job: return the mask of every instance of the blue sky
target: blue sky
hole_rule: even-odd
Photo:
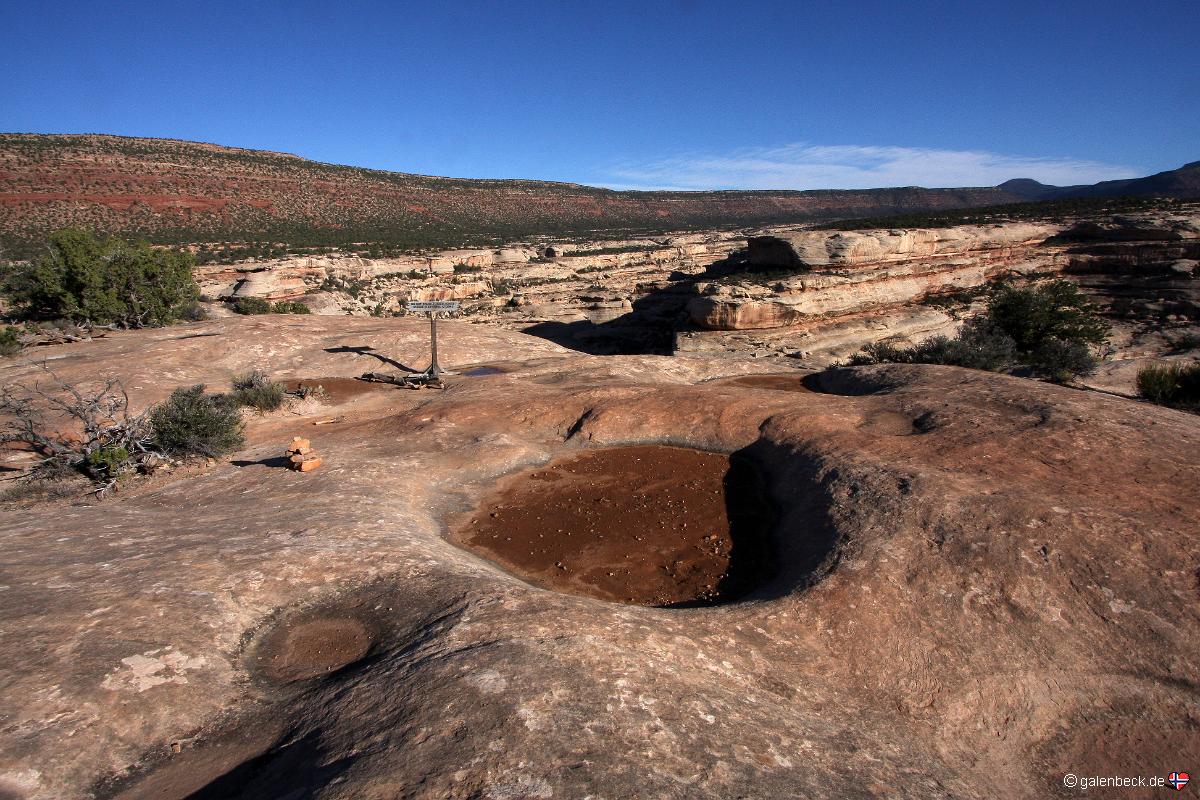
[[[178,2],[0,2],[0,131],[91,132],[188,139],[289,152],[324,161],[411,172],[469,177],[526,177],[635,188],[848,188],[896,185],[991,185],[1013,176],[1060,184],[1148,174],[1200,158],[1200,48],[1194,43],[1200,7],[1189,2],[712,2],[708,0],[578,2]]]

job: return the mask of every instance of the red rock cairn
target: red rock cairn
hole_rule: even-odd
[[[321,459],[312,448],[309,440],[298,436],[292,440],[287,452],[290,468],[302,472],[314,471],[321,463]]]

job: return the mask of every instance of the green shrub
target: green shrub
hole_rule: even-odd
[[[78,494],[81,488],[76,481],[36,476],[28,476],[13,482],[0,494],[0,503],[27,504],[65,499]]]
[[[852,366],[859,366],[880,363],[918,363],[916,347],[909,347],[884,340],[867,344],[859,352],[852,355],[847,362]]]
[[[1022,289],[1001,285],[993,290],[985,313],[963,325],[956,337],[934,337],[914,347],[901,347],[885,342],[872,343],[850,358],[849,364],[856,365],[888,362],[941,364],[996,371],[1020,364],[1031,366],[1036,374],[1060,382],[1095,372],[1099,362],[1088,345],[1104,342],[1109,330],[1108,324],[1096,316],[1094,308],[1074,285],[1064,280],[1056,280],[1043,285]]]
[[[868,345],[859,353],[851,357],[850,363],[856,365],[878,363],[918,363],[941,364],[993,371],[1000,370],[1014,363],[1017,357],[1015,343],[1006,335],[993,329],[981,320],[972,320],[965,324],[956,337],[935,336],[913,347],[903,347],[884,341]]]
[[[28,319],[67,319],[78,323],[113,324],[125,327],[160,326],[176,321],[182,312],[197,300],[199,292],[192,275],[194,259],[190,252],[151,247],[147,242],[129,243],[116,238],[100,240],[86,231],[68,229],[52,234],[45,254],[27,266],[19,267],[8,276],[5,289],[19,315]]]
[[[475,273],[482,272],[483,268],[480,266],[475,266],[461,263],[453,265],[453,271],[456,273]]]
[[[1017,361],[1018,355],[1014,341],[1004,333],[993,328],[984,321],[971,320],[964,324],[956,338],[950,341],[946,348],[943,363],[970,368],[995,371],[1003,369]]]
[[[23,348],[17,329],[10,327],[5,327],[0,333],[0,357],[10,356],[18,354]]]
[[[179,314],[179,320],[187,322],[194,322],[205,321],[209,319],[210,315],[206,307],[198,302],[189,305],[181,310]]]
[[[272,313],[281,314],[311,314],[311,309],[307,305],[299,301],[277,301],[270,309]]]
[[[990,324],[1013,339],[1020,354],[1031,354],[1052,338],[1068,343],[1099,344],[1105,341],[1109,332],[1109,325],[1097,316],[1097,310],[1073,283],[1059,279],[1028,288],[1018,288],[1002,284],[995,289],[988,301],[986,317]]]
[[[1186,364],[1176,363],[1146,366],[1139,371],[1137,377],[1137,385],[1139,396],[1158,404],[1189,411],[1200,412],[1200,361]]]
[[[323,291],[332,292],[343,292],[357,299],[361,293],[369,287],[372,281],[368,279],[349,279],[343,278],[333,275],[327,275],[320,285],[319,289]]]
[[[197,455],[215,458],[239,448],[243,444],[242,422],[237,403],[228,395],[205,395],[203,385],[177,388],[167,400],[154,407],[149,414],[155,445],[164,452],[176,456]]]
[[[94,481],[98,482],[111,480],[119,478],[132,468],[131,457],[128,449],[122,446],[108,446],[88,453],[82,463],[83,471]]]
[[[239,297],[234,300],[232,310],[236,313],[246,315],[254,315],[270,313],[272,309],[270,303],[266,300],[262,298],[246,296],[248,297]]]
[[[1053,381],[1063,383],[1075,377],[1094,374],[1100,363],[1087,345],[1078,341],[1067,341],[1054,337],[1046,339],[1031,353],[1024,360],[1036,373]]]
[[[260,369],[255,371],[236,376],[232,379],[232,398],[240,406],[254,407],[261,412],[276,410],[281,406],[285,393],[284,385],[270,380]]]

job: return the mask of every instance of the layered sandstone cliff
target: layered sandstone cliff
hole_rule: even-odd
[[[250,296],[274,300],[300,300],[312,306],[314,312],[330,314],[367,314],[379,305],[384,312],[400,312],[407,300],[460,299],[470,314],[487,314],[498,308],[519,309],[524,317],[553,318],[576,315],[596,303],[598,291],[617,309],[639,296],[639,286],[663,279],[677,270],[695,271],[725,257],[744,244],[746,236],[738,231],[648,239],[529,243],[492,249],[447,250],[393,258],[370,259],[344,254],[299,257],[228,265],[201,265],[195,273],[203,295],[214,300]]]
[[[890,337],[911,343],[936,334],[952,334],[981,288],[993,280],[1024,280],[1060,274],[1080,283],[1118,320],[1161,319],[1162,325],[1182,324],[1197,317],[1196,265],[1200,263],[1200,211],[1185,214],[1101,217],[1052,223],[1021,222],[928,229],[829,231],[787,227],[677,235],[655,239],[568,241],[545,239],[492,248],[440,251],[396,258],[370,259],[340,254],[198,268],[197,276],[206,297],[258,296],[273,300],[301,300],[317,314],[403,315],[407,300],[459,299],[464,318],[537,334],[594,353],[702,351],[732,355],[797,359],[816,367],[845,358],[870,342]]]
[[[698,331],[679,338],[680,349],[789,353],[818,366],[846,357],[868,342],[890,337],[911,343],[936,334],[952,334],[977,291],[994,279],[1019,280],[1058,275],[1077,281],[1111,316],[1139,324],[1184,325],[1199,318],[1200,285],[1196,271],[1200,256],[1200,213],[1170,217],[1153,216],[1108,218],[1061,224],[1012,224],[925,230],[890,230],[847,232],[805,231],[751,238],[739,270],[694,284],[696,295],[687,301],[688,320]]]
[[[908,304],[931,294],[977,286],[1003,272],[1022,274],[1058,269],[1060,250],[1041,246],[1051,237],[1060,232],[1064,226],[1014,223],[984,227],[966,226],[944,229],[892,230],[853,232],[805,231],[782,235],[749,238],[744,277],[697,284],[698,296],[689,301],[687,311],[698,328],[712,330],[783,327],[813,316],[839,316],[886,306]],[[793,273],[768,282],[757,280],[756,271],[787,270]]]

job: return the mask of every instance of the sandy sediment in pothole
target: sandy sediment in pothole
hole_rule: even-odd
[[[620,447],[591,448],[518,474],[503,482],[475,511],[459,518],[449,540],[478,552],[535,585],[615,602],[675,608],[734,602],[771,578],[776,562],[770,527],[773,515],[759,474],[748,460],[722,454],[662,445],[636,445]]]
[[[503,365],[504,372],[460,377],[443,392],[380,388],[304,417],[282,413],[250,420],[247,450],[213,468],[132,488],[114,500],[0,511],[0,542],[5,550],[1,596],[0,791],[19,798],[307,796],[333,798],[675,797],[1047,797],[1059,792],[1064,771],[1168,773],[1198,748],[1200,659],[1196,646],[1200,515],[1194,489],[1200,431],[1196,416],[1025,380],[939,367],[863,367],[805,382],[805,392],[728,381],[755,368],[697,358],[587,357],[511,333],[447,325],[448,365]],[[594,448],[661,443],[748,458],[759,469],[775,512],[776,572],[739,602],[704,608],[657,608],[614,603],[536,586],[446,539],[451,519],[479,508],[508,478]],[[341,319],[286,321],[271,338],[241,320],[149,333],[47,350],[65,376],[122,374],[154,400],[182,382],[216,382],[270,359],[287,378],[349,376],[363,372],[366,345],[405,363],[421,360],[419,323]],[[311,435],[326,464],[307,476],[271,466],[283,443],[299,432]]]

